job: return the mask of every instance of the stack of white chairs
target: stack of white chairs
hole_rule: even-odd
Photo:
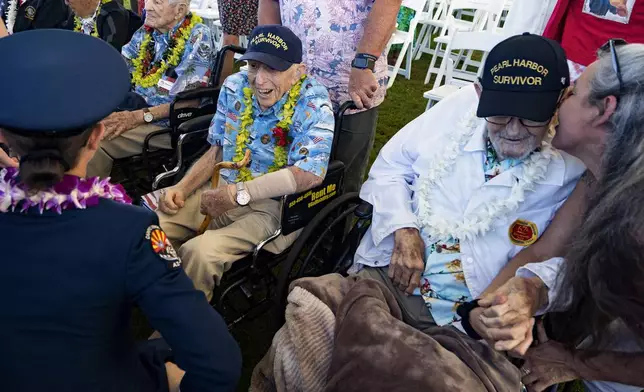
[[[439,35],[435,40],[435,45],[431,62],[425,78],[424,84],[430,83],[432,73],[437,75],[431,87],[432,90],[442,84],[442,76],[445,72],[448,63],[445,59],[453,57],[453,52],[446,50],[442,52],[442,47],[446,46],[455,32],[476,32],[487,31],[501,33],[501,16],[505,7],[506,0],[451,0],[447,13],[447,20]],[[471,50],[463,60],[463,51],[459,51],[454,61],[455,71],[461,73],[461,78],[475,80],[476,72],[467,71],[471,67],[478,68],[481,63],[472,58]],[[474,16],[472,21],[466,23],[454,15],[464,10],[474,10]],[[441,66],[436,67],[437,59],[442,57]]]
[[[413,45],[416,28],[426,5],[427,0],[403,0],[402,5],[416,12],[410,22],[408,31],[396,30],[392,35],[386,47],[385,54],[388,54],[392,45],[400,44],[402,47],[394,65],[389,65],[389,80],[387,88],[392,86],[398,74],[404,75],[409,80],[411,76],[411,69],[413,57]],[[402,63],[406,58],[406,67],[401,69]]]
[[[450,37],[447,46],[446,53],[450,53],[453,50],[466,50],[483,52],[483,62],[490,50],[500,42],[507,38],[508,35],[494,31],[468,32],[455,31]],[[455,60],[446,55],[444,61],[446,66],[442,68],[437,77],[443,78],[443,73],[446,77],[446,83],[442,85],[424,93],[423,97],[428,99],[426,110],[430,109],[434,103],[439,101],[451,94],[457,91],[462,87],[471,84],[471,80],[455,77]],[[482,67],[478,68],[477,77],[481,76]]]
[[[419,22],[421,29],[418,36],[417,43],[414,49],[414,59],[419,60],[424,53],[433,54],[431,46],[433,36],[436,31],[440,32],[445,26],[447,19],[449,4],[449,0],[427,0],[427,5],[425,11],[421,15]],[[472,22],[458,18],[458,23],[462,24],[461,30],[467,30]],[[466,11],[464,15],[461,12],[461,16],[472,15]]]

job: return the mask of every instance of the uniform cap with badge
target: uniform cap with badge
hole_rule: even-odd
[[[66,30],[42,29],[23,32],[0,39],[0,52],[4,56],[0,66],[0,85],[2,89],[2,99],[0,103],[0,127],[10,132],[27,136],[49,135],[67,137],[79,134],[111,114],[124,99],[130,87],[129,71],[125,62],[118,51],[100,39]]]
[[[480,80],[482,91],[477,112],[477,117],[509,116],[540,122],[549,120],[554,114],[563,90],[570,84],[566,55],[559,43],[541,36],[525,33],[508,38],[501,42],[491,50],[486,60]]]
[[[291,66],[302,62],[302,42],[289,28],[279,25],[265,25],[257,27],[253,30],[249,39],[249,43],[248,48],[245,53],[240,59],[240,61],[254,60],[264,64],[275,70],[282,72],[288,70]]]

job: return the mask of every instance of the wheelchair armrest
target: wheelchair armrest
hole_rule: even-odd
[[[143,145],[143,150],[142,150],[144,158],[145,159],[146,154],[150,151],[149,146],[150,141],[154,138],[165,134],[169,134],[172,132],[172,128],[165,128],[160,130],[154,131],[146,135]]]
[[[212,87],[205,87],[203,88],[198,88],[185,91],[181,92],[177,94],[174,102],[173,103],[177,101],[190,100],[202,98],[217,97],[219,93],[219,87],[214,88]]]
[[[209,129],[214,114],[206,115],[195,118],[187,121],[179,125],[178,130],[178,134],[187,134],[198,131],[205,130]]]
[[[328,166],[327,173],[335,173],[339,171],[340,170],[344,170],[345,166],[343,162],[338,160],[334,160],[329,162]]]
[[[354,212],[355,216],[361,219],[368,219],[372,216],[373,212],[373,206],[369,203],[365,201],[364,201],[359,205],[357,206]]]
[[[154,180],[151,189],[156,190],[161,182],[162,181],[173,177],[180,172],[184,164],[184,145],[192,141],[200,139],[205,140],[208,134],[208,128],[195,130],[187,133],[180,134],[177,142],[176,153],[176,163],[175,167],[168,171],[157,175]]]

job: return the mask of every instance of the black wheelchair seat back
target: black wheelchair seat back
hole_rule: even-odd
[[[329,164],[327,173],[323,182],[320,186],[316,187],[305,192],[288,196],[285,201],[282,212],[282,234],[287,235],[300,229],[307,225],[328,203],[342,194],[345,166],[341,161],[334,161]]]

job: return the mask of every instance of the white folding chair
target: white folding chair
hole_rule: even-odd
[[[455,31],[467,32],[480,31],[498,31],[498,26],[500,22],[500,17],[503,11],[505,0],[451,0],[447,15],[447,21],[439,36],[435,40],[436,45],[434,49],[433,56],[424,81],[425,84],[429,83],[433,73],[437,73],[443,68],[442,74],[444,75],[444,67],[445,61],[442,61],[440,67],[436,68],[436,62],[439,57],[448,58],[453,54],[446,50],[442,53],[441,46],[446,45]],[[474,10],[474,16],[471,22],[464,24],[462,20],[457,19],[454,14],[463,10]],[[478,67],[480,64],[472,59],[470,53],[460,69],[466,70],[468,66],[473,66]],[[432,89],[441,85],[442,80],[437,77],[431,87]],[[455,66],[459,65],[462,52],[459,53],[455,62]]]
[[[447,45],[446,54],[453,50],[466,50],[483,52],[483,58],[480,63],[484,62],[488,52],[495,46],[509,36],[495,31],[471,32],[462,32],[456,31],[450,38]],[[454,60],[449,56],[445,56],[445,68],[441,67],[437,78],[442,78],[445,74],[447,83],[424,93],[423,97],[428,99],[426,110],[432,107],[434,103],[439,101],[458,90],[462,87],[473,82],[459,77],[455,72],[455,65]],[[482,69],[480,66],[476,76],[480,76]]]
[[[414,59],[416,60],[420,59],[423,53],[431,54],[431,39],[436,29],[442,29],[444,26],[447,18],[448,0],[428,0],[424,11],[421,15],[418,23],[421,27],[414,50]]]
[[[413,55],[413,45],[416,28],[422,12],[426,4],[426,0],[403,0],[402,5],[415,11],[415,15],[411,20],[409,24],[409,30],[406,32],[397,29],[392,35],[386,47],[385,53],[388,54],[392,45],[401,44],[402,47],[394,65],[389,65],[389,79],[387,88],[391,87],[399,73],[410,79],[411,75],[411,70]],[[403,59],[406,59],[406,67],[401,69]]]

